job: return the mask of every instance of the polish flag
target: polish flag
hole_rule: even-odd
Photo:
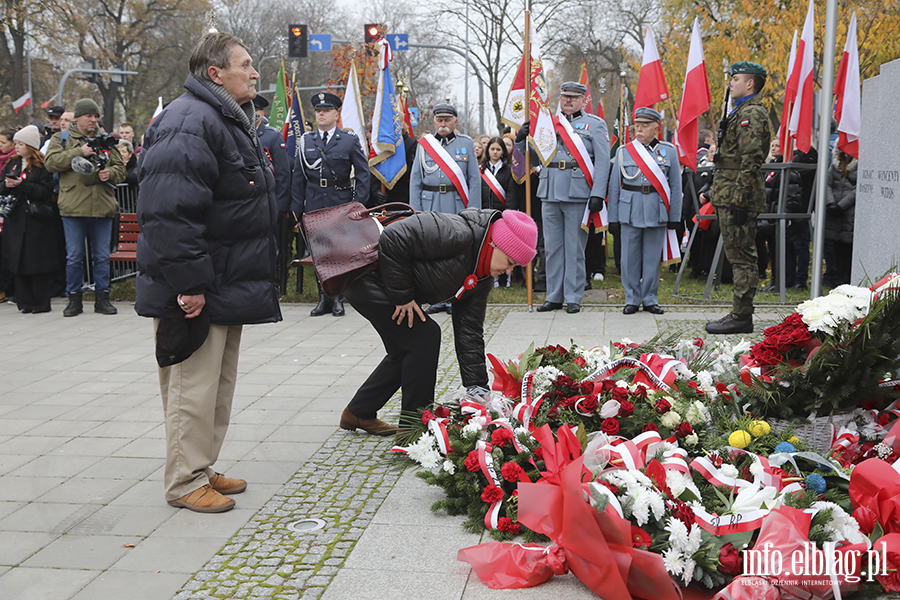
[[[162,112],[163,108],[162,96],[158,97],[158,105],[153,114],[148,125],[153,122],[154,119]]]
[[[813,112],[814,80],[814,7],[813,0],[810,0],[806,19],[798,47],[797,59],[800,63],[799,70],[799,79],[797,91],[797,98],[792,109],[789,129],[796,142],[797,149],[804,153],[809,152],[811,145]]]
[[[857,19],[854,11],[851,19],[843,52],[834,92],[837,97],[834,114],[835,119],[838,123],[839,138],[837,145],[840,150],[858,159],[859,155],[859,136],[861,129],[861,107],[859,61],[857,42]]]
[[[31,104],[32,100],[32,95],[30,91],[12,102],[13,107],[16,114],[22,108],[27,106]]]
[[[648,107],[653,107],[655,103],[669,99],[669,94],[654,35],[652,29],[648,27],[645,40],[641,70],[633,108]]]
[[[788,148],[791,137],[789,126],[792,105],[796,99],[797,90],[799,78],[799,69],[795,69],[796,64],[797,42],[797,32],[795,29],[790,53],[787,74],[787,81],[785,91],[781,121],[778,134],[781,150],[783,155],[787,154],[787,158],[786,162],[789,162],[791,155]]]
[[[592,103],[591,89],[586,68],[586,58],[583,58],[583,60],[579,83],[586,86],[587,90],[584,99],[584,104],[583,111],[589,114],[594,114]]]
[[[54,94],[50,99],[40,105],[41,107],[45,109],[49,107],[51,103],[55,100],[58,94]]]
[[[698,118],[709,109],[711,102],[711,96],[707,77],[703,50],[698,18],[695,18],[687,63],[686,73],[681,104],[678,115],[677,144],[679,160],[683,165],[696,172],[697,166],[698,134]]]

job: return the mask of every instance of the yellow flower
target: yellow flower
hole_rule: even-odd
[[[752,439],[750,434],[747,432],[742,430],[738,430],[731,433],[728,439],[729,445],[735,448],[742,449],[747,447]]]
[[[795,436],[791,436],[787,441],[792,444],[796,444],[800,442],[799,438],[798,438]]]
[[[767,422],[759,420],[755,420],[750,422],[749,426],[749,430],[751,434],[755,437],[760,437],[766,435],[771,432],[771,427]]]

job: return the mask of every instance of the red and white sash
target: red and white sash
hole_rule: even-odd
[[[465,207],[467,207],[469,199],[469,192],[465,176],[456,162],[442,146],[434,136],[430,133],[417,140],[440,168],[443,173],[450,179],[460,196]]]
[[[505,207],[506,203],[506,192],[491,170],[489,166],[486,166],[484,170],[481,174],[482,178],[489,187],[500,200]]]
[[[568,120],[564,117],[554,116],[553,119],[556,131],[584,174],[588,187],[593,188],[593,183],[594,167],[592,159],[588,153],[580,136],[576,134]]]
[[[644,145],[635,140],[625,145],[626,150],[637,165],[642,173],[650,182],[662,198],[668,211],[670,205],[670,196],[671,192],[666,178],[659,166],[647,150]]]

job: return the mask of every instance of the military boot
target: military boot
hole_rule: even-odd
[[[95,297],[94,312],[106,315],[117,315],[117,309],[112,304],[109,299],[109,290],[99,290],[95,292]]]
[[[708,333],[713,334],[725,334],[752,333],[754,329],[752,317],[752,314],[745,314],[741,315],[733,313],[730,313],[719,319],[707,323],[705,328]]]
[[[320,316],[332,312],[333,304],[332,299],[326,295],[320,283],[317,281],[319,296],[319,301],[317,305],[310,313],[311,316]]]
[[[68,304],[63,313],[64,317],[72,317],[81,314],[83,311],[82,292],[76,292],[68,294]]]

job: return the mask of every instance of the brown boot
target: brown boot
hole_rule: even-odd
[[[235,505],[235,500],[226,498],[208,484],[176,500],[169,500],[168,504],[175,507],[186,508],[193,511],[203,513],[214,513],[225,512],[232,509]]]
[[[220,473],[215,473],[209,480],[210,484],[214,490],[222,494],[228,495],[241,493],[247,489],[247,483],[245,480],[234,478],[228,478]]]
[[[361,419],[356,416],[346,408],[342,412],[340,420],[340,427],[343,429],[353,431],[360,428],[370,434],[381,436],[388,436],[396,434],[398,430],[396,427],[378,419]]]

